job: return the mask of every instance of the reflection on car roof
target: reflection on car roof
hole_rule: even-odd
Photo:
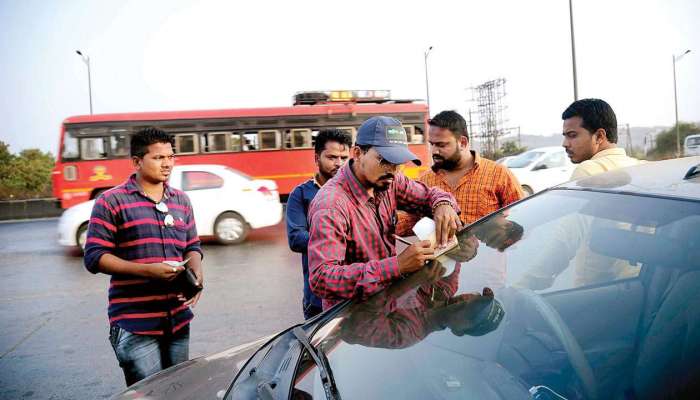
[[[612,171],[597,175],[576,180],[559,185],[553,189],[570,189],[623,192],[687,198],[692,199],[700,199],[700,176],[688,179],[684,179],[689,169],[700,164],[700,157],[696,156],[663,161],[651,162],[635,166]]]

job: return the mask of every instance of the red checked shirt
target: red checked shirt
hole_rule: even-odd
[[[308,250],[309,258],[310,284],[314,293],[323,299],[323,309],[328,308],[344,299],[362,295],[370,295],[386,287],[391,280],[400,276],[394,237],[398,209],[421,215],[431,215],[433,207],[442,201],[448,201],[459,213],[459,209],[452,195],[436,188],[429,188],[422,183],[410,180],[400,173],[396,174],[393,183],[386,191],[377,192],[371,197],[352,172],[352,159],[336,175],[321,188],[312,202],[309,210],[310,234]]]
[[[405,293],[393,294],[389,293],[397,286],[392,287],[364,302],[354,304],[352,311],[347,313],[347,317],[342,323],[341,337],[345,342],[353,344],[361,344],[368,347],[376,347],[392,349],[409,347],[422,340],[432,332],[445,329],[428,320],[429,310],[435,307],[440,303],[445,303],[454,296],[458,289],[461,266],[458,263],[453,273],[432,284],[426,283],[417,288],[412,288]],[[436,290],[438,294],[436,299]]]
[[[103,254],[112,254],[122,259],[145,264],[167,261],[182,261],[184,255],[191,251],[201,252],[200,244],[190,203],[185,193],[165,185],[163,200],[169,209],[166,214],[155,209],[155,203],[142,192],[132,175],[125,183],[103,193],[95,202],[88,228],[84,264],[90,272],[97,273],[99,260]],[[189,323],[193,317],[191,310],[176,298],[178,291],[170,281],[154,280],[132,275],[112,275],[109,290],[108,316],[110,323],[133,333],[147,335],[159,335],[174,333]],[[174,224],[170,226],[165,225],[164,221],[167,214],[172,215]]]

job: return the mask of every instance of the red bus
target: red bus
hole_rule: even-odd
[[[99,193],[124,181],[133,171],[129,153],[129,135],[146,126],[155,126],[175,135],[177,164],[217,164],[229,166],[257,179],[271,179],[276,181],[283,199],[298,184],[315,174],[313,143],[318,130],[331,127],[346,130],[354,136],[359,125],[371,116],[380,115],[392,116],[402,121],[407,132],[411,150],[424,162],[422,168],[407,163],[403,173],[414,178],[430,164],[426,138],[428,110],[426,105],[408,100],[391,100],[388,91],[335,91],[330,92],[302,92],[295,95],[294,105],[289,107],[108,114],[69,117],[62,123],[58,157],[52,176],[54,194],[64,208],[95,198]]]

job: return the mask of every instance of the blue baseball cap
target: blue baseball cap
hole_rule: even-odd
[[[370,145],[387,161],[393,164],[399,165],[410,161],[419,166],[422,164],[418,157],[408,150],[407,143],[407,134],[400,121],[394,118],[383,116],[377,116],[367,120],[359,127],[356,138],[355,145]]]

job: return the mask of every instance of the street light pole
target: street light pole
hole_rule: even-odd
[[[87,67],[88,77],[89,95],[89,99],[90,113],[92,116],[93,112],[92,100],[91,81],[90,60],[89,56],[83,54],[80,50],[76,50],[76,53],[81,56],[83,61],[86,65]]]
[[[677,146],[677,151],[676,156],[679,157],[681,156],[680,135],[679,128],[678,111],[677,96],[676,73],[676,62],[680,60],[684,56],[690,52],[689,48],[683,53],[679,56],[673,55],[673,75],[674,95],[675,117],[676,132]]]
[[[428,70],[428,64],[427,62],[428,56],[433,47],[431,46],[424,52],[425,72],[426,96],[427,103],[428,109],[428,115],[430,115],[430,101],[429,91]]]
[[[574,32],[573,15],[572,4],[572,0],[569,0],[570,22],[571,44],[573,75],[574,102],[578,100],[577,76],[576,61],[575,43]]]

